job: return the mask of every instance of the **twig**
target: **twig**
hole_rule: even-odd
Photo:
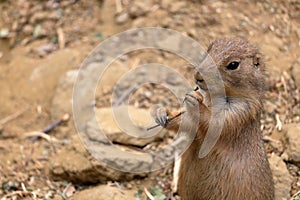
[[[116,187],[122,190],[125,190],[124,186],[118,182],[116,181],[115,181],[112,183],[116,186],[118,186]]]
[[[69,183],[65,188],[62,193],[68,198],[72,196],[76,190],[75,191],[75,187],[71,184],[73,183]]]
[[[29,108],[27,107],[23,108],[25,109],[20,110],[15,113],[4,118],[0,120],[0,125],[2,125],[12,120],[17,118],[22,114]]]
[[[146,189],[148,188],[144,188],[144,191],[147,196],[150,200],[155,200],[155,197]]]
[[[120,0],[115,0],[116,8],[116,12],[117,14],[122,12],[123,8],[122,9],[122,4]]]
[[[21,182],[21,186],[23,191],[27,192],[27,190],[23,182]]]
[[[282,143],[280,141],[273,138],[269,136],[265,136],[264,135],[263,140],[267,142],[267,141],[272,142],[279,144]]]
[[[287,83],[286,85],[285,77],[283,76],[281,76],[281,84],[282,82],[284,89],[284,91],[287,95]]]
[[[152,6],[150,9],[151,12],[154,12],[159,9],[159,5],[155,4],[157,5]]]
[[[0,149],[2,149],[6,150],[8,148],[7,145],[5,145],[1,140],[0,145]]]
[[[31,132],[31,136],[29,133],[27,137],[34,137],[30,140],[35,141],[40,137],[41,137],[49,141],[54,141],[54,142],[58,141],[54,138],[48,137],[47,133],[48,133],[63,122],[65,122],[69,120],[70,116],[69,114],[64,114],[61,118],[56,120],[44,128],[40,131]]]
[[[278,130],[279,131],[283,130],[282,129],[282,123],[279,117],[279,114],[277,114],[275,115],[276,123],[276,127]]]
[[[10,199],[10,197],[16,196],[16,195],[20,197],[25,197],[29,196],[34,198],[32,199],[36,199],[37,195],[33,192],[25,191],[18,190],[20,191],[15,191],[8,194],[7,194],[0,199],[2,200],[6,200]]]
[[[57,126],[63,122],[65,122],[69,120],[70,116],[69,114],[64,114],[61,118],[56,120],[47,126],[43,129],[42,130],[41,132],[46,133],[50,132],[52,130]]]
[[[298,192],[294,194],[290,200],[295,200],[295,197],[299,195],[300,195],[300,189]]]
[[[65,45],[65,41],[63,29],[62,28],[58,28],[57,31],[58,38],[59,46],[60,49],[64,49]]]
[[[181,157],[180,159],[179,154],[176,150],[175,155],[174,161],[173,174],[172,189],[172,193],[176,193],[178,188],[179,171],[180,169],[181,161]]]
[[[166,124],[169,123],[174,119],[185,113],[185,111],[182,111],[173,117],[169,119],[168,120],[166,123]],[[151,130],[162,125],[158,124],[157,124],[155,125],[148,128],[147,127],[147,131]]]
[[[38,138],[42,138],[48,141],[49,142],[58,142],[58,140],[56,138],[52,137],[49,135],[45,133],[37,131],[32,131],[34,132],[29,132],[24,134],[24,137],[32,137],[32,140],[36,140]]]

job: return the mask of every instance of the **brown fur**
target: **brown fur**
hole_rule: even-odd
[[[191,119],[189,123],[193,123],[193,116],[196,112],[200,112],[200,117],[199,130],[195,138],[189,148],[183,153],[179,174],[178,191],[180,196],[185,200],[239,200],[243,199],[252,200],[270,200],[274,199],[274,189],[272,176],[261,136],[259,119],[262,105],[261,100],[263,95],[264,81],[264,63],[258,49],[243,38],[227,38],[214,41],[208,48],[208,53],[216,64],[224,82],[226,96],[223,103],[219,108],[219,112],[224,114],[225,118],[225,123],[220,137],[210,153],[206,157],[199,159],[198,154],[202,143],[207,130],[211,114],[211,109],[209,103],[203,102],[210,102],[209,95],[203,96],[198,91],[194,91],[185,97],[185,105],[186,113]],[[239,68],[235,70],[229,70],[225,68],[231,61],[239,61]],[[195,78],[201,81],[199,84],[200,88],[204,88],[204,92],[209,93],[205,89],[205,82],[199,73],[196,73]],[[178,128],[180,119],[176,119],[174,123],[166,124],[166,128]],[[178,113],[171,113],[166,109],[165,113],[172,117]],[[199,111],[195,110],[195,104],[199,105]],[[214,120],[219,120],[215,116]]]

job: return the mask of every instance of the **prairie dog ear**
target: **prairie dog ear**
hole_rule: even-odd
[[[263,59],[261,54],[256,54],[253,58],[253,63],[254,67],[258,69],[262,67],[263,63],[263,60],[261,59]]]

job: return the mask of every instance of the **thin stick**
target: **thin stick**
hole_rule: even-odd
[[[122,4],[120,0],[115,0],[116,8],[116,12],[117,14],[122,12],[123,8],[122,9]]]
[[[185,113],[185,111],[182,111],[176,115],[168,120],[166,124],[170,122],[174,119]],[[158,124],[157,124],[155,125],[148,128],[147,127],[147,131],[151,130],[162,125]]]
[[[300,193],[300,189],[298,192],[294,194],[290,200],[294,200],[296,196],[298,196]]]
[[[19,111],[18,111],[15,113],[4,118],[0,120],[0,124],[2,125],[12,120],[17,118],[22,114],[29,108],[27,107],[25,107],[25,108]]]
[[[147,196],[150,200],[155,200],[155,197],[146,189],[148,188],[144,188],[144,191]]]
[[[38,138],[42,138],[48,141],[49,142],[58,142],[58,140],[56,138],[52,137],[49,135],[43,132],[36,131],[32,131],[32,132],[25,133],[24,136],[25,138],[30,137],[32,138],[32,141],[34,141],[38,139]]]
[[[65,122],[69,120],[70,116],[69,114],[64,114],[61,118],[56,120],[44,128],[41,132],[46,133],[50,132],[52,130],[57,126],[63,122]]]
[[[263,140],[267,142],[270,141],[268,142],[273,142],[279,144],[281,143],[280,140],[277,140],[269,136],[265,136],[264,135]]]
[[[62,28],[58,28],[57,31],[58,39],[59,47],[60,49],[64,49],[65,45],[65,40],[64,33]]]
[[[24,197],[28,197],[29,196],[34,198],[32,199],[36,199],[37,195],[33,192],[18,190],[19,191],[14,191],[8,194],[7,194],[0,199],[3,200],[7,200],[14,196]]]
[[[43,133],[47,134],[48,133],[63,122],[65,122],[69,120],[70,116],[70,115],[66,113],[67,114],[64,114],[61,118],[56,120],[41,130],[41,132],[38,132],[42,134]],[[40,137],[41,137],[41,135],[36,135],[38,136],[35,136],[30,140],[35,141]],[[46,138],[45,138],[45,139],[49,140]]]
[[[276,127],[278,131],[281,131],[282,129],[282,123],[280,119],[278,114],[275,115],[276,123]]]

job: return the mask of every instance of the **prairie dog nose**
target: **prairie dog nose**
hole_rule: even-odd
[[[198,72],[196,72],[194,76],[194,77],[196,81],[196,83],[200,83],[204,82],[204,80],[200,73]]]

